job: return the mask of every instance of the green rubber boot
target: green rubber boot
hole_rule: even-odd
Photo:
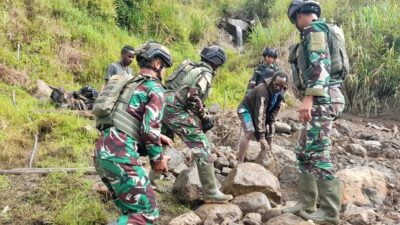
[[[301,210],[300,214],[304,219],[311,220],[318,224],[332,224],[337,225],[340,221],[339,217],[339,213],[341,205],[340,196],[341,198],[340,191],[340,182],[337,178],[332,180],[317,180],[318,191],[320,200],[320,207],[317,211],[313,213],[308,213]]]
[[[316,202],[318,193],[317,190],[317,186],[315,177],[312,175],[304,173],[301,173],[299,177],[298,190],[298,200],[296,204],[292,207],[282,209],[282,213],[289,213],[296,214],[303,210],[310,213],[316,211]]]
[[[214,168],[214,166],[211,162],[211,164],[205,165],[201,165],[197,164],[199,177],[205,194],[205,199],[203,200],[207,203],[226,203],[234,198],[233,197],[232,195],[226,195],[221,192],[217,187]]]

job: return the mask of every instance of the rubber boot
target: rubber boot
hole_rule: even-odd
[[[316,211],[316,204],[318,192],[317,191],[317,186],[315,177],[312,175],[304,173],[299,174],[298,193],[298,200],[296,204],[292,207],[286,208],[282,210],[282,213],[290,213],[297,214],[301,211],[303,210],[310,213]]]
[[[318,224],[335,224],[333,225],[339,224],[340,220],[339,217],[339,213],[341,205],[340,198],[340,182],[337,178],[332,180],[317,180],[318,191],[320,200],[320,207],[317,211],[313,213],[308,213],[301,210],[300,214],[304,219],[311,220]]]
[[[232,195],[226,195],[221,192],[217,187],[217,185],[215,175],[214,166],[211,162],[211,164],[205,165],[201,165],[197,164],[199,177],[202,185],[205,196],[204,201],[207,203],[226,203],[234,198],[233,197]]]

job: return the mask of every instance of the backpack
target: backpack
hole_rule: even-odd
[[[345,44],[345,40],[342,28],[336,25],[328,24],[329,31],[328,38],[329,48],[331,59],[331,78],[338,80],[344,80],[350,70],[349,59],[346,50]]]
[[[172,74],[169,77],[166,81],[165,86],[169,89],[174,90],[178,90],[182,87],[183,83],[182,85],[183,80],[190,71],[196,67],[197,67],[200,65],[196,63],[191,61],[192,60],[184,60],[176,71]]]
[[[126,134],[136,139],[140,136],[138,134],[141,126],[141,122],[127,112],[126,111],[133,93],[139,85],[147,79],[142,76],[138,76],[133,78],[123,75],[114,75],[97,98],[93,106],[92,112],[96,118],[96,126],[100,131],[113,126],[122,131]]]

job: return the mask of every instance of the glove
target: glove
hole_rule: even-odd
[[[201,120],[202,126],[202,131],[205,133],[209,130],[213,128],[214,126],[214,121],[212,117],[206,117]]]

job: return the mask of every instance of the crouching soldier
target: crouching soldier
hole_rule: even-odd
[[[132,224],[143,225],[153,224],[154,220],[159,217],[159,211],[157,207],[154,192],[142,163],[139,158],[138,146],[143,143],[149,157],[152,169],[158,172],[167,172],[167,157],[162,156],[162,144],[167,144],[171,142],[165,136],[159,135],[164,108],[164,90],[161,84],[161,78],[165,74],[166,68],[172,66],[172,60],[168,49],[156,42],[150,42],[139,48],[136,59],[140,69],[139,75],[134,78],[117,75],[111,77],[103,92],[99,96],[94,106],[93,112],[96,116],[97,127],[101,130],[101,135],[96,144],[94,152],[94,162],[96,170],[114,198],[114,203],[122,213],[118,220],[118,225]]]
[[[213,45],[203,49],[200,54],[201,58],[201,63],[196,63],[188,60],[182,63],[176,72],[172,74],[166,83],[168,89],[166,93],[166,107],[163,122],[173,133],[179,136],[192,151],[194,154],[197,165],[199,177],[205,194],[205,202],[226,202],[232,199],[232,196],[221,193],[217,186],[213,162],[214,160],[211,155],[210,146],[206,136],[205,132],[213,127],[213,119],[206,113],[204,103],[207,98],[211,88],[212,79],[215,75],[218,68],[225,63],[226,59],[225,52],[218,46]]]
[[[264,166],[268,166],[272,159],[272,138],[274,134],[274,123],[281,106],[281,102],[284,101],[284,93],[287,86],[288,76],[283,72],[279,71],[274,74],[272,78],[266,80],[266,82],[260,84],[250,91],[245,97],[239,106],[237,111],[244,131],[244,135],[240,141],[238,157],[239,162],[243,162],[248,148],[250,139],[254,135],[261,145],[261,152],[256,160]]]

